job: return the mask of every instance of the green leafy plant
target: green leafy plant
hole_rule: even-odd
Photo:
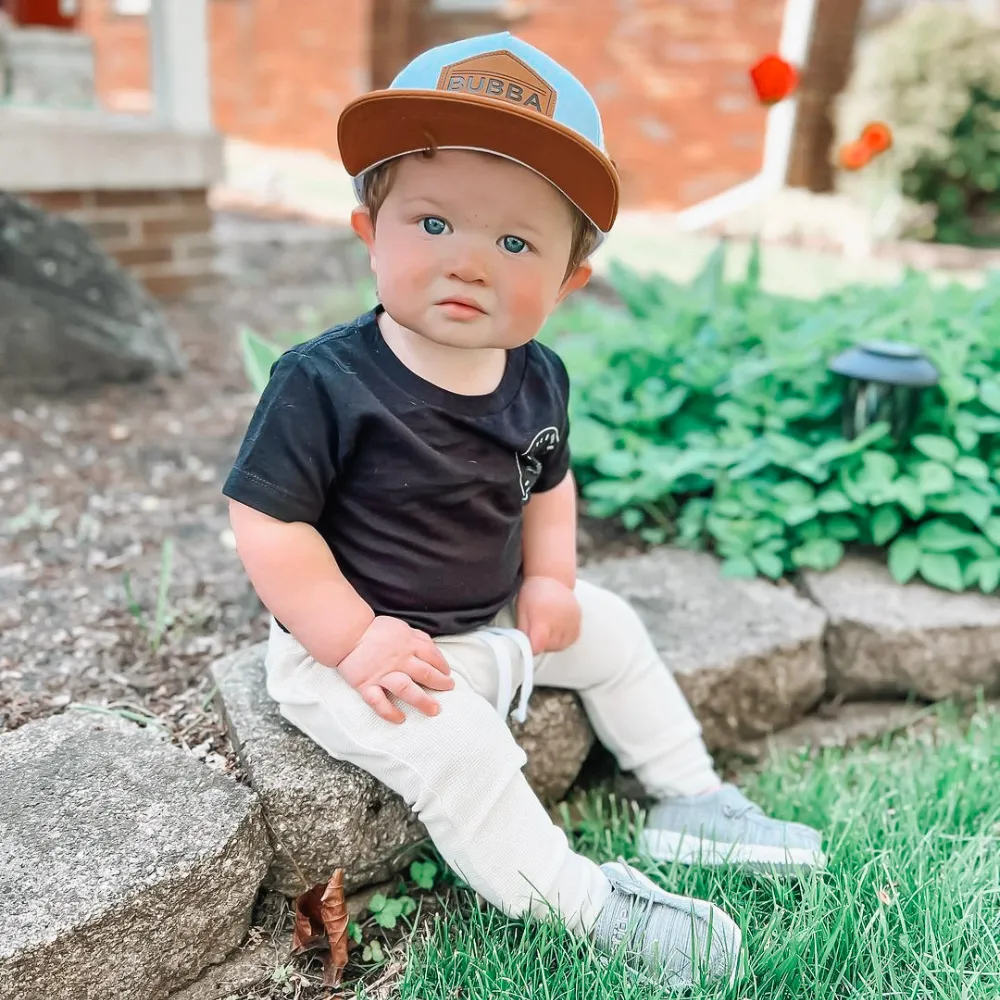
[[[239,341],[244,370],[254,392],[260,396],[269,379],[271,368],[286,348],[258,334],[247,326],[239,330]]]
[[[992,594],[1000,583],[1000,275],[990,275],[983,288],[933,287],[927,278],[913,271],[896,287],[851,286],[813,302],[776,296],[761,291],[759,253],[755,248],[744,281],[724,283],[725,246],[721,244],[694,282],[683,286],[661,276],[644,277],[615,264],[610,275],[624,308],[585,298],[558,311],[542,333],[567,363],[571,378],[571,443],[575,470],[590,517],[616,517],[651,544],[666,542],[716,551],[727,575],[777,577],[800,569],[829,570],[838,564],[850,544],[886,549],[890,571],[901,583],[917,577],[953,591],[975,588]],[[851,343],[872,339],[897,339],[918,344],[941,371],[941,386],[924,394],[911,440],[894,442],[886,425],[875,425],[851,442],[841,436],[842,383],[826,367],[830,359]],[[241,334],[247,376],[258,393],[265,386],[271,365],[284,348],[246,329]]]
[[[779,577],[797,569],[831,570],[850,544],[885,548],[892,574],[902,582],[918,576],[941,588],[995,590],[1000,580],[1000,277],[992,274],[983,289],[933,288],[924,276],[912,272],[895,288],[853,286],[814,302],[782,298],[761,291],[757,249],[743,282],[724,284],[725,246],[720,245],[695,281],[686,286],[612,266],[611,278],[625,308],[584,300],[555,314],[543,335],[563,356],[571,375],[571,442],[575,472],[591,517],[616,517],[651,543],[666,542],[718,552],[727,575]],[[868,339],[896,339],[919,344],[942,374],[940,387],[924,393],[910,441],[898,444],[880,423],[849,442],[841,434],[843,384],[827,371],[828,360],[851,343]]]
[[[373,280],[366,279],[329,294],[322,311],[311,308],[302,309],[298,316],[302,329],[280,331],[271,338],[265,338],[249,327],[243,325],[237,334],[245,372],[254,391],[260,394],[267,383],[272,366],[284,351],[318,334],[325,328],[351,320],[374,307],[378,301]]]
[[[401,920],[411,916],[417,911],[417,902],[407,891],[407,883],[402,879],[398,886],[399,894],[392,896],[381,893],[374,894],[368,904],[370,919],[382,930],[394,930]],[[356,945],[362,945],[361,960],[365,963],[382,964],[385,960],[385,952],[379,940],[374,937],[364,942],[364,925],[370,921],[360,922],[351,920],[348,925],[348,935]],[[414,860],[409,867],[409,879],[418,889],[428,892],[433,890],[435,885],[441,879],[439,865],[431,860]]]

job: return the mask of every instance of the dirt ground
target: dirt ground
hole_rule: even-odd
[[[58,397],[7,393],[0,403],[0,732],[78,704],[114,707],[155,716],[181,742],[218,769],[232,770],[233,762],[217,720],[206,700],[210,690],[205,668],[214,658],[265,637],[265,615],[249,586],[233,548],[222,487],[255,403],[238,351],[237,330],[245,323],[270,336],[297,329],[309,336],[322,330],[323,318],[303,315],[310,307],[320,312],[357,278],[363,265],[343,231],[225,216],[218,221],[226,278],[208,299],[168,307],[167,314],[189,359],[186,375],[138,384],[111,385]]]

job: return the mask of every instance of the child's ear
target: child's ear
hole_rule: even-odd
[[[371,270],[374,274],[376,265],[375,246],[375,234],[374,223],[367,208],[363,206],[358,206],[351,212],[351,226],[353,230],[365,244],[368,250]]]
[[[593,272],[593,266],[587,259],[579,264],[573,273],[565,279],[558,295],[557,302],[560,302],[573,292],[582,288],[588,283],[592,276]]]

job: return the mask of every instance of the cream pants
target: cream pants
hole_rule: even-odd
[[[545,917],[554,910],[573,933],[587,933],[611,889],[597,864],[571,850],[563,830],[555,825],[521,773],[527,757],[513,739],[506,721],[513,690],[522,687],[522,699],[534,684],[577,691],[597,736],[654,797],[695,794],[718,783],[695,718],[673,677],[660,660],[640,619],[626,600],[581,580],[575,589],[582,609],[581,638],[566,650],[533,657],[524,635],[514,630],[514,608],[503,609],[490,628],[435,640],[451,667],[456,686],[450,691],[432,692],[442,709],[432,718],[396,701],[407,716],[402,725],[383,721],[335,670],[316,663],[296,640],[272,623],[266,660],[268,690],[284,717],[337,759],[355,764],[398,793],[422,820],[441,855],[484,898],[511,916]]]

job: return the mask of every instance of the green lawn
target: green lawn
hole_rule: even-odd
[[[817,759],[784,755],[759,773],[746,773],[741,783],[760,804],[777,815],[813,824],[827,832],[830,857],[828,872],[800,881],[778,881],[766,876],[634,863],[670,890],[708,898],[725,907],[744,928],[747,973],[737,987],[697,989],[689,996],[756,1000],[996,1000],[1000,995],[1000,714],[982,707],[969,722],[960,722],[956,713],[940,713],[938,722],[879,746],[824,753]],[[663,994],[639,983],[618,965],[603,968],[592,953],[554,925],[508,921],[491,909],[468,907],[415,934],[398,995],[407,1000],[479,1000],[507,998],[646,998]],[[577,848],[599,861],[619,855],[635,859],[636,812],[595,795],[583,804],[584,818],[572,828]]]

